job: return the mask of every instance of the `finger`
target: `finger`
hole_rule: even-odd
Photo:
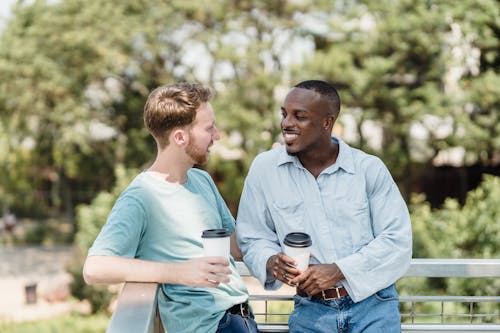
[[[289,284],[289,282],[291,279],[291,278],[287,272],[282,270],[278,272],[277,272],[275,276],[276,279],[286,284]]]
[[[282,263],[283,261],[283,264],[287,265],[287,266],[295,268],[297,266],[297,262],[292,258],[282,253],[281,253],[277,255]]]
[[[309,294],[314,295],[320,293],[321,293],[322,289],[318,288],[313,288],[315,289],[310,289],[312,290],[306,292]]]
[[[231,280],[230,279],[227,275],[215,274],[210,274],[208,278],[206,279],[210,282],[213,282],[218,284],[221,283],[227,283]]]
[[[289,275],[295,276],[301,273],[300,272],[300,271],[296,269],[295,264],[295,262],[290,258],[285,255],[281,253],[277,255],[277,261],[276,270],[281,271],[288,274]]]
[[[316,282],[310,279],[300,284],[300,287],[305,290],[308,294],[315,294],[322,291],[323,290],[328,289],[328,287],[323,288]]]
[[[288,275],[294,278],[299,275],[303,273],[302,272],[294,267],[289,266],[285,266],[283,269],[287,275]]]
[[[208,263],[218,265],[229,266],[229,262],[227,258],[220,256],[210,256],[208,257],[204,257],[204,258]]]
[[[228,267],[219,265],[212,265],[210,268],[210,273],[215,273],[223,275],[230,275],[232,272]]]
[[[309,279],[310,274],[311,273],[307,270],[303,272],[298,271],[299,273],[300,274],[295,275],[292,281],[291,281],[295,286],[295,284],[299,284],[302,286],[303,283]]]
[[[285,284],[290,284],[290,282],[291,278],[285,273],[283,275],[283,282],[287,283]]]
[[[295,287],[298,285],[292,282],[292,281],[294,277],[287,274],[284,275],[284,276],[286,284],[290,285],[289,286]]]
[[[287,283],[288,279],[288,275],[287,275],[286,271],[283,270],[278,273],[278,279],[283,282],[286,283]]]
[[[299,282],[300,288],[305,290],[308,291],[312,291],[310,290],[314,289],[312,285],[312,280],[308,279],[306,279]]]
[[[214,280],[208,279],[206,281],[206,285],[205,283],[206,286],[215,287],[219,285],[220,283]]]

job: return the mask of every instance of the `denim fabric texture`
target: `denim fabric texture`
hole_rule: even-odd
[[[355,304],[349,296],[338,299],[325,301],[321,300],[312,301],[310,297],[294,296],[294,310],[289,319],[289,325],[291,333],[367,333],[393,333],[400,332],[401,328],[398,295],[395,287],[392,285]]]
[[[234,314],[226,313],[219,323],[219,325],[216,333],[258,333],[257,325],[255,321],[252,317],[243,317],[239,315]]]

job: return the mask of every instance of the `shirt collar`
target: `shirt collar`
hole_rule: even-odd
[[[332,140],[336,141],[339,145],[339,153],[336,162],[332,165],[325,169],[322,173],[334,173],[337,169],[341,168],[347,172],[352,174],[356,173],[355,172],[353,157],[353,152],[351,147],[338,137],[332,135]],[[284,146],[283,146],[278,149],[280,149],[279,156],[277,160],[277,167],[288,163],[292,163],[297,167],[304,168],[297,157],[295,156],[288,155]]]

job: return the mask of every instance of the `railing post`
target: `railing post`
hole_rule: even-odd
[[[154,321],[154,333],[165,333],[161,320],[158,306],[156,306],[155,316]]]
[[[124,286],[121,292],[117,303],[117,307],[112,317],[106,333],[122,333],[126,332],[143,333],[161,333],[161,331],[155,327],[162,327],[158,316],[157,320],[157,297],[158,283],[143,283],[127,282]]]

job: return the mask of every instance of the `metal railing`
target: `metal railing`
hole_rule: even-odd
[[[118,299],[117,306],[114,312],[106,332],[111,333],[164,333],[159,316],[157,302],[158,284],[154,283],[148,283],[126,282],[123,288]]]
[[[402,312],[402,332],[500,332],[500,295],[490,296],[400,296],[401,304],[409,303],[409,312]],[[157,303],[157,284],[151,283],[126,283],[120,295],[117,307],[108,326],[107,333],[137,333],[164,333],[158,314]],[[500,259],[412,259],[411,265],[404,277],[431,277],[446,278],[450,277],[471,278],[500,278]],[[249,295],[261,332],[288,332],[286,321],[292,307],[291,302],[293,295]],[[448,303],[467,303],[469,309],[467,313],[446,313],[445,308]],[[439,303],[440,312],[436,313],[424,313],[415,311],[419,303]],[[479,313],[475,311],[479,303],[491,303],[496,310],[491,313]],[[243,262],[237,262],[237,268],[242,276],[250,276],[248,269]],[[282,312],[273,310],[275,302],[284,302],[288,304]],[[425,323],[415,322],[419,319],[436,317],[439,322]],[[446,323],[449,318],[457,318],[465,321],[460,323]],[[480,320],[487,317],[494,323],[474,323],[475,320]],[[258,306],[255,302],[264,302],[263,310]]]

